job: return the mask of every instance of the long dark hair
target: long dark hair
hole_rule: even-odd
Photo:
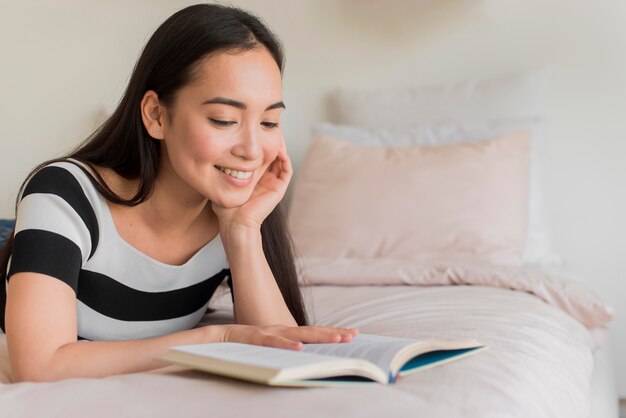
[[[124,200],[110,189],[97,171],[93,170],[97,180],[84,168],[78,165],[87,174],[96,188],[108,201],[125,206],[135,206],[149,198],[154,187],[160,155],[159,142],[148,135],[141,118],[140,103],[146,91],[153,90],[158,94],[159,101],[166,106],[173,105],[178,90],[191,81],[199,61],[210,53],[218,51],[240,52],[263,46],[267,48],[277,63],[282,76],[284,68],[284,53],[280,41],[262,22],[259,18],[248,12],[231,6],[212,4],[199,4],[184,8],[171,16],[156,30],[146,45],[136,64],[123,97],[112,115],[78,146],[63,157],[46,161],[33,169],[21,186],[16,203],[16,217],[21,192],[31,175],[49,163],[63,161],[73,158],[93,168],[92,164],[113,169],[119,175],[129,180],[139,179],[139,188],[136,194],[128,200]],[[263,250],[286,304],[298,325],[309,325],[298,280],[293,251],[293,242],[287,227],[282,201],[276,207],[263,222],[261,228]],[[0,253],[0,288],[2,293],[6,292],[4,283],[9,259],[13,249],[14,231]]]

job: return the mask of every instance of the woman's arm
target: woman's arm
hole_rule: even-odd
[[[154,359],[167,351],[171,346],[224,341],[227,326],[213,325],[183,331],[155,338],[121,341],[110,341],[76,342],[76,297],[71,288],[59,280],[39,273],[15,273],[9,281],[6,311],[6,327],[9,356],[14,382],[29,381],[52,381],[72,377],[96,377],[145,371],[167,366],[168,364]]]
[[[31,381],[52,381],[75,377],[93,378],[119,374],[142,372],[167,366],[169,364],[154,360],[169,350],[171,346],[217,342],[235,342],[298,350],[302,348],[302,343],[326,343],[349,342],[358,330],[352,329],[325,327],[293,327],[280,325],[264,326],[237,325],[230,324],[205,326],[153,338],[119,341],[76,342],[76,297],[71,288],[61,281],[39,273],[22,272],[12,275],[9,282],[6,315],[7,344],[14,382]]]
[[[242,227],[222,233],[222,239],[231,270],[234,299],[234,316],[236,324],[253,325],[275,325],[298,326],[286,304],[266,259],[262,246],[262,238],[260,230],[246,227]]]
[[[14,381],[24,380],[51,381],[72,377],[102,377],[111,375],[141,372],[160,368],[170,365],[154,359],[167,352],[170,347],[177,345],[197,344],[213,342],[221,342],[223,337],[223,327],[219,325],[211,325],[198,328],[186,330],[159,337],[138,340],[112,341],[72,342],[57,349],[54,353],[45,369],[33,370],[32,375],[14,376]],[[40,373],[45,370],[45,374]]]

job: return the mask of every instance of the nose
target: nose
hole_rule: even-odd
[[[242,129],[234,147],[232,151],[233,154],[243,159],[252,161],[260,159],[262,155],[262,150],[259,143],[257,133],[254,127],[249,125],[244,129]]]

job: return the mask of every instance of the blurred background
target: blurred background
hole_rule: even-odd
[[[626,3],[622,0],[394,0],[241,0],[222,3],[244,7],[261,17],[283,41],[287,56],[283,95],[287,108],[281,121],[296,174],[309,142],[312,123],[328,120],[327,96],[337,88],[379,89],[488,78],[541,70],[546,74],[545,109],[547,120],[543,175],[544,205],[554,250],[562,259],[564,268],[617,310],[610,334],[615,353],[626,352],[626,311],[622,308],[626,295],[626,116]],[[172,0],[111,0],[104,2],[71,0],[15,2],[1,0],[0,11],[0,218],[13,218],[17,190],[27,174],[38,163],[63,154],[87,136],[116,106],[143,45],[159,24],[178,9],[196,2]],[[619,397],[626,398],[626,359],[616,359]]]

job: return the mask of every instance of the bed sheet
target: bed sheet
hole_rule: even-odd
[[[619,418],[619,400],[617,388],[617,381],[615,371],[615,360],[613,347],[613,343],[610,338],[602,346],[594,352],[594,363],[591,381],[591,409],[589,417],[594,418]]]
[[[593,366],[592,337],[585,327],[562,311],[526,292],[482,286],[455,285],[451,286],[307,286],[302,289],[312,320],[317,325],[357,327],[364,333],[417,338],[475,338],[491,348],[477,355],[401,378],[394,385],[351,388],[274,388],[191,370],[178,366],[169,366],[148,372],[114,376],[98,379],[69,379],[57,382],[9,384],[7,351],[4,335],[0,335],[0,399],[0,408],[6,416],[84,416],[86,410],[94,417],[241,416],[303,417],[336,416],[353,417],[374,416],[487,417],[587,417],[590,410],[590,380]],[[228,291],[221,285],[210,305],[217,311],[206,315],[200,325],[233,322],[232,305]]]

